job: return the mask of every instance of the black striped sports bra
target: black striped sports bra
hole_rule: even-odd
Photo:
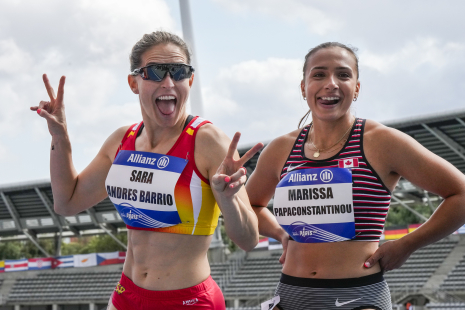
[[[366,120],[357,118],[346,142],[342,149],[335,155],[327,159],[321,160],[310,159],[305,157],[304,147],[311,125],[311,124],[304,127],[297,138],[284,166],[281,173],[281,179],[285,177],[289,170],[295,171],[303,169],[316,168],[326,168],[349,167],[352,171],[352,182],[353,204],[355,223],[355,235],[354,241],[379,241],[381,234],[382,234],[392,195],[389,189],[385,186],[376,172],[366,159],[363,149],[363,136]]]

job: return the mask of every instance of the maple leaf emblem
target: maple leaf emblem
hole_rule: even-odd
[[[344,163],[347,165],[349,165],[353,163],[349,160],[348,160]]]

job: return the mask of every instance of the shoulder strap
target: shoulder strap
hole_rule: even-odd
[[[133,140],[138,136],[138,132],[137,132],[139,128],[143,128],[143,122],[139,122],[141,123],[137,123],[130,126],[123,137],[123,138],[116,152],[115,157],[115,159],[119,152],[119,151],[123,149],[124,150],[128,143],[129,143]]]
[[[192,120],[193,118],[194,120],[194,116],[192,115],[188,115],[188,116],[184,124],[183,129],[185,129]]]
[[[292,147],[284,165],[281,171],[281,176],[280,176],[282,179],[287,171],[287,167],[289,166],[289,162],[294,160],[295,161],[304,156],[303,151],[304,150],[303,145],[310,129],[312,125],[313,124],[309,124],[305,126],[304,126],[300,132],[299,133]]]

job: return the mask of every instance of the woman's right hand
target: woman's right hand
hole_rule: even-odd
[[[49,131],[52,136],[56,136],[66,134],[67,130],[66,122],[65,111],[63,100],[65,79],[65,75],[61,77],[59,82],[58,91],[56,97],[54,91],[50,84],[50,83],[46,74],[43,74],[43,80],[48,94],[50,98],[50,101],[41,101],[38,106],[34,106],[30,108],[32,111],[36,111],[42,117],[46,119],[48,126]]]

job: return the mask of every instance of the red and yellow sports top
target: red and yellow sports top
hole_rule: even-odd
[[[173,226],[158,228],[147,228],[135,227],[127,225],[128,229],[155,231],[180,234],[203,235],[212,235],[218,223],[220,211],[213,194],[210,185],[209,180],[202,176],[196,165],[194,156],[196,135],[201,126],[211,122],[197,116],[192,119],[185,127],[174,145],[166,155],[187,159],[188,163],[182,172],[175,186],[174,193],[174,198],[181,223]],[[131,126],[126,133],[116,154],[121,150],[135,151],[135,141],[137,137],[143,129],[143,122]]]

